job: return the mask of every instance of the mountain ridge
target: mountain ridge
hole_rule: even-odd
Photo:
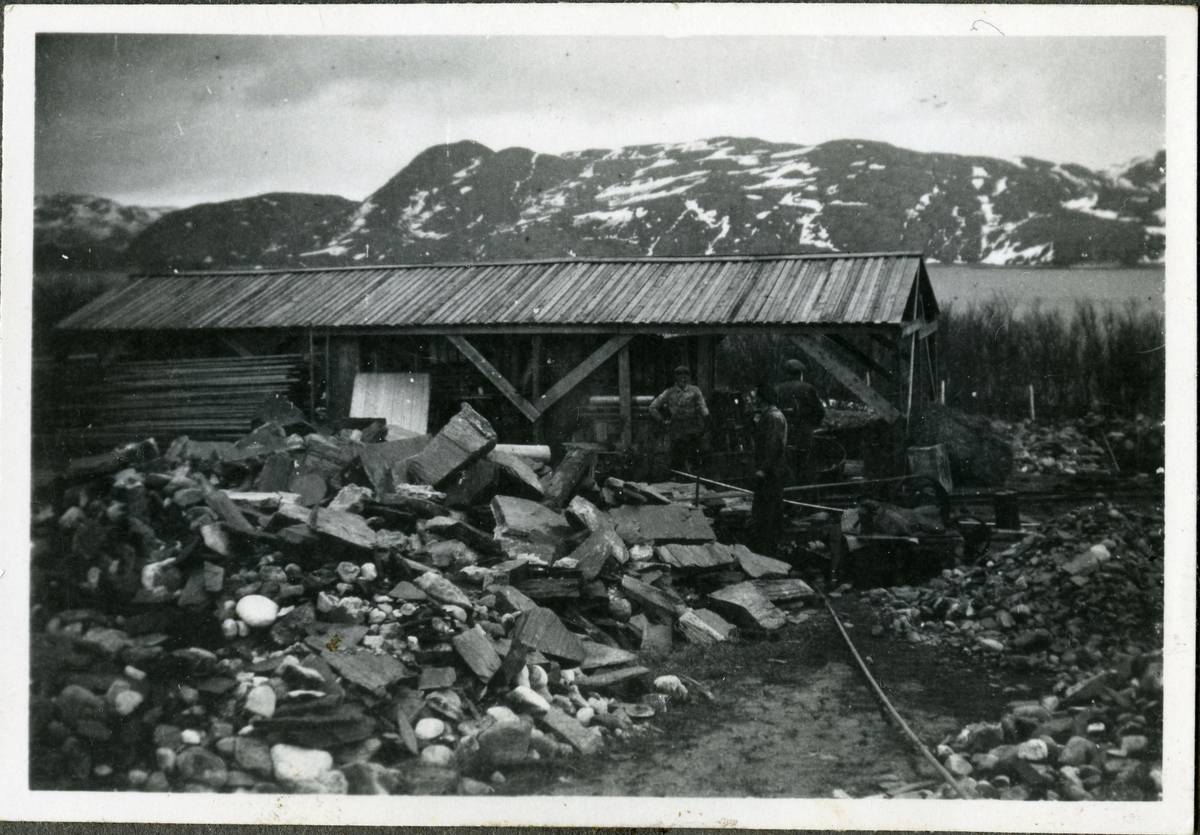
[[[130,266],[146,270],[225,269],[590,257],[626,257],[920,250],[933,262],[1070,266],[1089,263],[1160,264],[1165,250],[1165,151],[1102,171],[1026,157],[1012,159],[918,152],[879,142],[840,140],[808,146],[729,136],[688,142],[543,154],[524,148],[492,149],[470,140],[427,148],[361,203],[335,196],[280,193],[179,209],[150,220],[130,240],[123,257]]]

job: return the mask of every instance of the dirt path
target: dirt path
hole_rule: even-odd
[[[879,793],[880,782],[920,782],[936,775],[881,712],[825,611],[813,609],[806,624],[786,627],[766,641],[677,651],[656,668],[688,675],[706,683],[716,698],[711,704],[699,697],[651,721],[654,729],[639,739],[591,760],[575,758],[512,774],[502,793],[666,797],[829,797],[836,788],[858,797]],[[969,722],[998,717],[1007,701],[1033,693],[1037,681],[1006,681],[997,674],[975,669],[945,650],[873,637],[852,626],[853,638],[893,702],[915,731],[931,746]],[[838,602],[839,613],[850,623],[867,611],[851,597]]]

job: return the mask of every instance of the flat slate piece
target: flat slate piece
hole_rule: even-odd
[[[544,491],[538,477],[528,463],[516,455],[494,449],[488,454],[487,459],[499,467],[501,478],[511,483],[523,492],[527,491],[532,496],[540,497],[544,495]]]
[[[428,667],[422,670],[418,683],[418,689],[423,691],[453,687],[457,677],[454,667]]]
[[[530,598],[518,589],[512,586],[500,586],[490,589],[497,597],[497,608],[504,613],[513,612],[522,613],[537,608],[537,604]]]
[[[716,536],[701,509],[685,507],[678,505],[625,505],[613,509],[609,514],[617,532],[626,544],[700,543],[716,541]]]
[[[782,577],[787,575],[792,568],[788,563],[753,553],[746,546],[739,544],[732,547],[733,555],[746,575],[754,579],[765,577]]]
[[[610,558],[614,558],[612,538],[623,545],[612,531],[596,530],[569,555],[578,561],[577,567],[581,573],[583,582],[590,582],[596,578]]]
[[[713,611],[705,609],[687,611],[678,619],[678,624],[686,639],[691,643],[705,645],[728,640],[735,628]]]
[[[553,707],[545,714],[538,717],[538,721],[553,732],[560,736],[572,746],[585,755],[596,753],[603,748],[603,740],[596,731],[588,729],[573,717],[558,708]]]
[[[432,439],[430,435],[419,435],[408,439],[363,445],[359,452],[359,458],[365,472],[377,492],[387,492],[392,490],[407,477],[407,461],[422,451]]]
[[[381,697],[389,685],[411,674],[404,664],[392,656],[367,651],[347,652],[330,652],[322,647],[321,657],[345,679]]]
[[[701,569],[716,568],[732,564],[735,560],[734,554],[729,546],[714,542],[700,545],[691,545],[675,543],[661,545],[657,549],[659,560],[678,569]]]
[[[412,602],[422,602],[428,599],[428,595],[418,587],[408,581],[400,581],[392,590],[388,592],[388,596],[394,599]]]
[[[452,644],[467,665],[482,682],[489,682],[501,665],[501,659],[490,639],[478,625],[452,637]]]
[[[579,638],[567,630],[554,612],[544,607],[538,607],[521,614],[511,635],[512,639],[549,656],[569,661],[574,665],[580,664],[587,656],[587,652]]]
[[[464,402],[458,414],[451,418],[421,452],[408,461],[408,475],[413,481],[438,486],[456,473],[490,452],[497,442],[496,433],[487,420]]]
[[[604,667],[637,663],[637,655],[629,651],[588,640],[581,640],[582,644],[587,652],[587,656],[580,665],[581,669],[588,670]]]
[[[499,495],[493,498],[491,507],[497,528],[502,528],[503,532],[515,537],[527,539],[561,539],[571,535],[573,530],[563,514],[531,500],[509,496]]]
[[[709,595],[711,600],[734,619],[745,625],[754,626],[768,630],[779,628],[787,622],[781,611],[751,583],[748,581],[721,589]]]
[[[683,614],[687,608],[683,601],[656,588],[627,575],[622,578],[622,587],[626,595],[644,608],[666,617],[675,618]]]
[[[816,597],[816,592],[806,583],[802,580],[797,578],[781,578],[777,579],[760,579],[754,581],[755,587],[766,597],[773,602],[785,602]]]
[[[603,672],[577,679],[580,689],[593,691],[615,686],[631,680],[648,675],[651,670],[642,666],[633,666],[614,670],[607,670]]]
[[[324,508],[309,509],[296,504],[283,503],[277,512],[281,517],[308,524],[315,512],[316,519],[314,527],[320,532],[329,535],[353,545],[368,549],[374,547],[376,540],[375,531],[370,528],[362,517],[348,512],[331,510]]]

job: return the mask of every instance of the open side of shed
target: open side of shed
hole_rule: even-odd
[[[94,300],[56,326],[64,354],[94,345],[107,354],[131,357],[238,356],[253,364],[253,357],[289,353],[303,357],[300,406],[334,419],[350,415],[356,377],[364,372],[429,374],[429,422],[434,425],[468,399],[513,440],[592,440],[628,450],[648,442],[638,425],[648,399],[671,383],[670,368],[687,363],[706,396],[720,388],[749,389],[755,380],[718,380],[718,346],[726,337],[757,334],[785,341],[889,425],[900,428],[934,395],[938,306],[920,253],[861,254],[574,260],[185,274],[141,277]]]

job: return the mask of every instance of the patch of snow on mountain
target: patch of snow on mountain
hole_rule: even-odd
[[[993,196],[999,195],[1007,190],[1007,177],[1002,177],[996,184],[993,192]]]
[[[1004,246],[994,249],[983,258],[980,263],[990,265],[1028,264],[1049,263],[1052,257],[1052,246],[1049,242],[1017,250],[1015,243],[1006,242]]]
[[[705,251],[705,255],[713,255],[715,246],[717,242],[728,235],[731,227],[729,217],[726,215],[717,220],[717,210],[702,210],[696,200],[689,200],[684,202],[687,210],[693,213],[696,218],[710,228],[720,228],[720,232],[709,244]]]
[[[836,184],[832,184],[826,188],[826,194],[831,196],[837,194],[838,190],[838,184],[834,183]]]
[[[460,188],[459,191],[460,194],[466,194],[473,190],[473,186],[468,185]]]
[[[772,213],[770,209],[756,214],[756,219],[761,220],[766,218]]]
[[[707,172],[698,171],[678,176],[644,180],[635,180],[629,183],[612,185],[597,194],[595,200],[607,200],[611,206],[625,205],[680,194],[704,181]],[[688,180],[692,181],[673,188],[666,188],[675,183]]]
[[[1064,209],[1082,212],[1102,219],[1115,220],[1118,218],[1118,212],[1111,210],[1100,210],[1095,208],[1098,199],[1098,195],[1092,194],[1087,196],[1067,201],[1063,201],[1061,204]]]
[[[791,206],[807,210],[814,213],[819,213],[823,208],[823,204],[816,200],[810,198],[796,197],[794,193],[790,192],[778,201],[780,206]]]
[[[976,177],[971,180],[973,187],[977,190],[981,189],[986,181],[983,177]]]
[[[1165,227],[1166,221],[1166,213],[1165,208],[1161,208],[1155,210],[1153,214],[1160,224]]]
[[[859,161],[855,161],[850,163],[851,167],[859,167],[863,166],[867,164],[865,160],[861,160]]]
[[[877,171],[886,169],[886,165],[874,163],[872,163],[867,167],[871,170]]]
[[[861,201],[844,201],[835,199],[830,201],[827,205],[850,206],[867,206],[871,204]]]
[[[574,215],[573,225],[578,226],[595,223],[605,227],[618,227],[631,222],[634,218],[634,210],[627,208],[608,211],[596,211]]]
[[[409,205],[402,210],[398,225],[415,238],[440,240],[448,237],[448,233],[443,233],[422,229],[423,224],[444,207],[440,204],[433,209],[426,210],[425,205],[426,198],[430,196],[431,191],[420,190],[409,196]]]
[[[972,166],[972,178],[990,178],[990,175],[985,168],[978,166]]]
[[[722,146],[708,156],[704,157],[699,161],[721,160],[728,159],[736,161],[739,165],[746,166],[753,166],[758,165],[759,161],[757,156],[753,155],[742,155],[731,153],[733,149],[731,146]]]
[[[1059,165],[1054,165],[1051,170],[1054,173],[1078,186],[1085,187],[1089,187],[1093,184],[1086,180],[1065,170]]]
[[[711,146],[707,140],[701,140],[668,147],[681,153],[698,153],[713,150],[718,146]]]
[[[1024,162],[1022,157],[1016,156],[1018,157],[1011,157],[1007,158],[1005,160],[1022,169],[1026,169],[1027,167]]]
[[[811,151],[816,146],[806,146],[798,148],[774,153],[770,155],[772,159],[785,159],[805,154]]]
[[[454,182],[458,182],[469,176],[480,166],[482,162],[481,158],[475,157],[467,167],[456,172],[452,175],[452,179]]]
[[[589,164],[586,169],[579,174],[580,178],[590,179],[595,176],[594,168],[594,164]]]
[[[634,178],[640,177],[644,175],[644,173],[652,169],[666,167],[673,165],[678,162],[674,159],[665,157],[656,160],[648,166],[639,169],[633,174]]]

